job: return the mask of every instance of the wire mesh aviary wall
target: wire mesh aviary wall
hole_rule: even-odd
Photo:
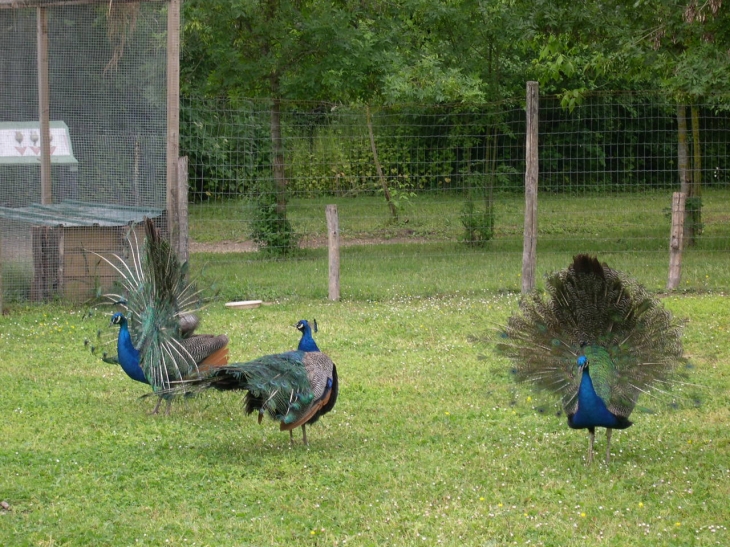
[[[112,276],[89,251],[121,251],[127,224],[141,220],[143,216],[160,217],[166,206],[166,52],[166,2],[143,2],[125,3],[90,0],[79,2],[36,1],[2,5],[0,11],[0,247],[5,300],[43,300],[60,296],[80,300],[92,295]],[[47,108],[49,142],[44,153],[43,112]],[[43,178],[43,153],[50,157],[48,178]]]
[[[260,261],[262,253],[249,253],[260,248],[271,258],[327,260],[315,252],[289,252],[289,247],[315,249],[326,245],[325,203],[339,205],[340,237],[358,272],[367,271],[366,256],[393,260],[395,268],[409,252],[425,266],[435,260],[460,260],[487,265],[496,261],[514,261],[515,278],[503,281],[503,289],[518,289],[523,236],[525,163],[525,104],[427,106],[399,105],[386,108],[348,107],[332,104],[218,100],[185,97],[181,106],[181,153],[189,156],[191,248],[199,252],[232,252],[227,255],[205,258],[234,268],[243,261]],[[730,284],[727,259],[730,248],[730,113],[710,102],[685,107],[686,132],[678,131],[678,104],[659,93],[607,93],[588,96],[574,109],[564,108],[556,97],[541,96],[539,110],[538,259],[543,271],[562,266],[566,258],[581,251],[613,256],[612,263],[635,270],[650,262],[667,268],[672,192],[689,188],[688,210],[694,206],[683,287],[690,289],[726,289]],[[687,149],[687,166],[679,166],[679,146]],[[350,248],[366,244],[378,244],[369,254]],[[646,281],[660,289],[658,279]]]

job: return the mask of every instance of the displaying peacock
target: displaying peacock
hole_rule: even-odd
[[[145,238],[141,248],[137,244],[136,235],[129,235],[129,262],[115,254],[111,260],[97,254],[117,271],[120,277],[121,292],[105,295],[112,303],[124,306],[126,313],[117,312],[112,315],[111,324],[119,326],[116,358],[103,357],[105,361],[118,362],[126,374],[134,380],[149,384],[160,397],[153,411],[157,414],[163,397],[168,401],[167,410],[169,414],[171,397],[176,393],[171,387],[181,381],[196,378],[213,367],[226,365],[228,357],[228,337],[224,335],[198,335],[194,333],[199,321],[195,313],[203,304],[202,295],[188,279],[187,263],[181,263],[176,254],[151,220],[145,217]]]
[[[247,416],[257,411],[260,424],[265,413],[280,423],[280,430],[290,432],[290,440],[293,444],[293,430],[301,426],[304,445],[308,444],[306,426],[315,422],[334,408],[338,394],[338,379],[336,366],[330,358],[319,350],[312,336],[311,325],[305,320],[300,320],[295,327],[302,333],[297,350],[278,354],[268,355],[243,363],[236,363],[210,369],[204,378],[182,383],[182,390],[214,388],[221,391],[233,390],[245,390],[244,405]]]
[[[589,255],[577,255],[567,269],[551,274],[546,281],[546,299],[535,290],[522,299],[519,310],[510,318],[499,339],[497,349],[512,359],[516,381],[533,383],[537,388],[559,394],[570,428],[589,430],[588,462],[592,462],[596,427],[603,427],[607,430],[606,463],[610,458],[610,440],[613,429],[625,429],[633,424],[628,420],[639,396],[663,384],[683,360],[680,326],[666,309],[641,286],[624,273],[612,269]]]

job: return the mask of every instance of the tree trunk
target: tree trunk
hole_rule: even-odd
[[[372,152],[377,173],[384,192],[384,196],[389,207],[394,222],[398,220],[398,213],[397,209],[392,201],[390,191],[380,163],[378,158],[377,149],[374,136],[374,132],[372,123],[370,110],[369,106],[366,106],[366,116]]]
[[[270,128],[272,143],[272,165],[277,206],[277,212],[281,219],[286,217],[287,197],[287,183],[285,174],[284,157],[281,126],[281,102],[278,97],[273,100],[271,115],[271,124]],[[271,87],[278,87],[276,82]]]

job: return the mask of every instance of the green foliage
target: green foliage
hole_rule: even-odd
[[[486,206],[483,210],[479,210],[473,199],[470,199],[464,203],[460,218],[464,231],[462,239],[467,245],[476,246],[483,246],[494,237],[494,212]]]
[[[276,194],[269,192],[263,192],[258,199],[258,205],[250,224],[251,237],[257,244],[260,250],[268,254],[279,256],[289,255],[297,249],[298,237],[285,213],[280,212],[277,203]]]
[[[209,99],[198,96],[194,98],[186,97],[181,101],[181,125],[184,129],[180,136],[181,153],[189,157],[188,170],[191,202],[237,195],[248,195],[255,189],[255,181],[264,166],[270,165],[270,141],[265,120],[256,115],[254,104],[250,102],[239,103],[234,101]]]
[[[691,224],[690,229],[691,233],[696,237],[700,236],[703,232],[704,226],[702,222],[702,198],[698,196],[687,197],[685,203],[685,208],[687,219]]]
[[[574,93],[540,99],[540,189],[552,192],[591,192],[640,191],[677,188],[676,106],[670,98],[654,93],[614,94]],[[495,173],[494,190],[522,192],[524,165],[524,112],[505,103],[466,108],[458,106],[428,107],[405,106],[371,109],[378,156],[389,186],[406,191],[432,190],[466,192],[471,184],[469,177]],[[289,195],[302,197],[375,195],[382,188],[373,159],[363,107],[331,107],[326,104],[282,103],[282,126]],[[188,99],[182,132],[185,153],[190,156],[190,175],[201,194],[217,198],[249,194],[257,189],[257,181],[271,178],[271,139],[267,130],[270,115],[268,103],[244,104],[238,111],[232,103]],[[705,178],[704,187],[727,185],[723,173],[730,171],[730,133],[725,129],[730,119],[728,111],[713,111],[711,103],[700,107],[705,165],[721,176]]]
[[[414,207],[412,200],[417,197],[416,193],[407,189],[403,189],[397,187],[393,187],[389,189],[390,191],[390,200],[396,211],[399,215]]]

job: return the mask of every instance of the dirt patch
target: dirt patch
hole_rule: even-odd
[[[257,244],[250,240],[245,241],[224,241],[208,243],[190,241],[190,253],[204,252],[213,253],[239,253],[254,252],[258,250]],[[426,243],[435,239],[430,238],[408,235],[383,238],[374,237],[368,238],[349,238],[340,240],[340,247],[346,247],[360,245],[398,244],[409,243]],[[320,248],[328,246],[328,241],[326,237],[310,237],[303,240],[299,243],[300,248]]]

